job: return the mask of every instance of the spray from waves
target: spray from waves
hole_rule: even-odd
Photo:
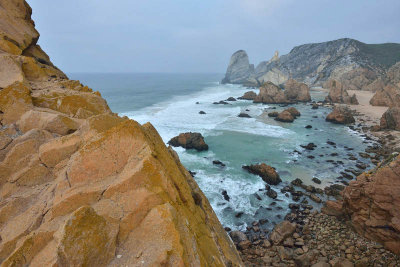
[[[140,110],[121,114],[142,123],[151,122],[159,132],[164,141],[166,141],[182,132],[193,131],[199,132],[204,135],[213,135],[217,130],[226,131],[232,131],[251,134],[275,137],[294,134],[294,132],[278,126],[270,125],[257,121],[253,118],[244,120],[236,116],[242,111],[244,106],[241,101],[233,102],[229,105],[215,105],[213,102],[226,99],[233,95],[241,95],[249,90],[238,85],[218,85],[216,86],[208,87],[203,90],[187,96],[175,96],[170,99]],[[254,116],[260,115],[260,107],[254,108],[248,113]],[[205,116],[198,113],[200,110],[206,112]]]

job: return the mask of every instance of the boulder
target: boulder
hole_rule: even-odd
[[[283,104],[292,103],[286,97],[283,90],[271,82],[267,81],[269,82],[264,83],[259,89],[259,93],[255,98],[253,102],[255,103],[274,104]]]
[[[285,239],[289,237],[294,233],[296,228],[296,224],[292,223],[291,223],[288,221],[283,221],[275,226],[271,233],[269,237],[269,239],[274,245],[278,245],[282,243]]]
[[[389,107],[400,106],[400,87],[397,86],[393,84],[388,84],[388,85],[384,87],[377,91],[371,99],[370,104],[374,106],[385,106]]]
[[[239,97],[238,98],[238,99],[245,100],[254,100],[256,98],[257,94],[253,91],[247,91],[249,92],[245,92],[243,96]]]
[[[400,215],[397,210],[400,204],[400,156],[393,154],[375,169],[369,172],[361,174],[344,189],[343,194],[342,212],[351,219],[351,223],[355,230],[360,234],[379,243],[383,244],[386,249],[390,250],[396,254],[400,254]]]
[[[387,129],[400,131],[400,107],[390,107],[382,116],[380,122],[380,129]]]
[[[169,144],[176,147],[180,146],[187,149],[196,149],[197,151],[201,151],[208,150],[208,146],[205,142],[203,136],[199,133],[195,133],[190,132],[186,133],[182,133],[175,137],[171,139],[168,143]]]
[[[285,84],[284,89],[285,87],[284,93],[287,99],[293,102],[306,102],[311,101],[310,90],[310,88],[304,83],[297,82],[297,81],[293,79],[289,79]]]
[[[327,115],[326,120],[327,121],[332,122],[338,124],[348,124],[353,123],[356,121],[355,120],[350,109],[344,106],[335,106],[332,112]]]
[[[276,121],[287,122],[293,122],[295,118],[289,111],[285,110],[278,114],[278,115],[275,119]]]
[[[301,116],[301,114],[296,108],[292,107],[288,108],[284,110],[287,111],[295,118],[299,116]]]
[[[355,95],[354,95],[350,97],[347,91],[339,81],[333,80],[329,80],[324,86],[324,87],[329,89],[329,93],[327,97],[326,96],[325,101],[333,103],[350,104],[358,104],[358,101]]]
[[[2,123],[5,124],[13,123],[20,119],[20,117],[24,114],[29,110],[33,108],[31,93],[30,88],[26,84],[17,82],[1,90],[0,91],[0,110],[3,114],[2,115]]]
[[[279,184],[282,180],[281,180],[279,175],[274,168],[264,163],[252,165],[247,166],[243,166],[242,168],[253,174],[259,175],[265,182],[271,185],[275,185]]]

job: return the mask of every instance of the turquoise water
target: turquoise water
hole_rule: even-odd
[[[71,74],[70,78],[77,79],[102,93],[107,100],[112,110],[142,123],[150,121],[157,129],[165,142],[182,132],[192,131],[202,133],[209,147],[209,151],[201,152],[175,148],[186,168],[197,173],[195,179],[208,198],[216,213],[223,224],[233,229],[243,229],[254,220],[267,217],[270,221],[268,227],[281,220],[288,210],[288,204],[294,202],[279,190],[294,178],[300,178],[306,183],[322,188],[336,181],[341,171],[347,168],[354,168],[356,161],[349,160],[350,156],[364,151],[368,143],[362,136],[345,126],[325,122],[326,115],[330,112],[329,108],[321,107],[317,110],[312,110],[309,104],[292,105],[303,114],[293,123],[280,123],[267,116],[268,112],[284,110],[278,105],[255,104],[250,101],[240,101],[232,102],[228,105],[214,105],[213,102],[226,99],[231,96],[238,97],[250,89],[237,85],[220,85],[218,82],[223,75],[215,74]],[[242,169],[242,165],[262,162],[275,167],[281,176],[283,183],[272,187],[278,194],[278,198],[274,201],[265,195],[265,184],[260,177],[248,173]],[[318,146],[314,151],[306,151],[299,145],[305,145],[312,142]],[[326,94],[318,91],[312,91],[313,100],[322,100]],[[227,165],[223,168],[212,164],[212,160],[219,160]],[[241,112],[247,112],[252,118],[240,118],[236,116]],[[322,185],[316,185],[310,180],[314,177],[321,179]],[[334,165],[326,160],[343,161],[343,165]],[[231,199],[227,202],[222,195],[225,189]],[[336,148],[326,144],[329,139],[337,144]],[[205,116],[198,114],[201,110],[206,112]],[[305,125],[312,125],[313,129],[306,129]],[[244,213],[240,218],[235,217],[239,213]],[[358,160],[370,164],[362,158]],[[295,149],[303,154],[294,153]],[[316,158],[310,159],[310,154]],[[337,156],[330,155],[337,152]],[[269,206],[275,201],[275,205]]]

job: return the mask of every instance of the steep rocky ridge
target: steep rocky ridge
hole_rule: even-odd
[[[0,0],[0,83],[0,261],[3,266],[228,266],[238,266],[242,264],[234,245],[219,222],[208,201],[186,169],[182,166],[176,153],[165,145],[155,129],[149,123],[142,125],[125,117],[121,118],[111,112],[105,100],[96,92],[76,81],[71,81],[51,63],[47,56],[36,44],[39,36],[30,17],[31,9],[24,0]],[[11,62],[12,68],[4,67],[5,62]]]
[[[260,85],[267,81],[270,81],[276,84],[283,84],[287,79],[292,78],[301,81],[313,86],[320,86],[329,79],[335,79],[342,82],[346,81],[346,85],[351,89],[362,89],[368,86],[376,89],[376,79],[384,74],[386,70],[400,60],[400,44],[387,43],[385,44],[366,44],[353,39],[345,38],[327,42],[307,44],[301,45],[294,48],[286,55],[278,57],[274,56],[271,60],[262,62],[255,68],[254,73],[243,83],[247,84],[250,83],[255,86]],[[230,73],[227,71],[224,81],[229,81]]]

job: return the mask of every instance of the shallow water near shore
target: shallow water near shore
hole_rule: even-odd
[[[279,105],[271,105],[255,104],[250,101],[240,100],[231,102],[227,105],[216,105],[212,103],[232,96],[237,98],[250,89],[237,85],[220,85],[219,81],[222,75],[214,74],[70,74],[71,78],[79,80],[102,93],[114,112],[127,116],[141,123],[151,122],[158,131],[165,142],[182,132],[200,132],[209,146],[209,150],[204,152],[174,148],[178,153],[182,163],[188,169],[196,173],[195,178],[201,188],[206,195],[223,225],[235,229],[243,230],[254,221],[266,218],[270,221],[262,226],[269,229],[276,223],[282,220],[285,214],[289,211],[288,204],[296,202],[279,191],[295,178],[301,178],[306,183],[322,188],[339,181],[340,173],[346,169],[355,169],[356,162],[363,162],[372,168],[371,162],[358,156],[358,152],[363,152],[369,143],[361,135],[345,126],[325,122],[326,115],[330,112],[330,108],[322,107],[316,110],[311,109],[310,104],[291,104],[301,112],[301,116],[292,123],[280,123],[267,116],[267,112],[280,111],[286,108]],[[241,166],[263,162],[275,167],[284,182],[272,187],[278,194],[277,199],[273,200],[266,195],[265,184],[262,179],[243,170]],[[327,92],[311,90],[312,98],[316,101],[323,100]],[[318,146],[312,152],[304,149],[299,145],[306,145],[312,142]],[[212,160],[220,160],[227,166],[223,167],[212,164]],[[236,116],[242,112],[249,114],[252,118],[241,118]],[[311,182],[314,176],[323,182],[319,185]],[[230,199],[227,201],[222,194],[225,189]],[[327,140],[335,142],[336,146],[328,145]],[[355,156],[358,160],[350,160],[350,156]],[[305,125],[311,125],[312,129],[306,129]],[[203,111],[207,113],[202,115],[198,112]],[[309,204],[318,205],[309,200]]]

